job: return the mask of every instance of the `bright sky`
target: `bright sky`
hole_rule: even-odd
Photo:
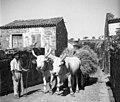
[[[81,39],[86,36],[90,38],[93,36],[97,37],[104,34],[104,29],[106,13],[112,13],[116,16],[114,17],[120,18],[120,0],[0,0],[0,11],[1,15],[0,20],[1,18],[0,25],[0,26],[4,25],[13,21],[21,19],[21,20],[32,19],[48,18],[59,17],[63,17],[66,23],[65,24],[67,28],[69,38],[75,38],[75,39],[79,38]]]

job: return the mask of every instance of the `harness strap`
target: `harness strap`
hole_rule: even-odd
[[[22,71],[15,69],[14,72],[18,73],[22,73]]]

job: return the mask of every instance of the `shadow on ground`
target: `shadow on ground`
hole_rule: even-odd
[[[25,95],[30,95],[38,91],[41,91],[41,89],[35,89],[37,90],[33,90],[26,93],[28,94]]]
[[[67,82],[65,82],[64,86],[63,86],[59,89],[61,90],[60,95],[62,96],[66,96],[71,93],[70,92],[70,91],[67,84],[69,83]],[[85,87],[88,86],[95,84],[98,80],[98,78],[96,77],[90,77],[88,81],[85,83]],[[36,90],[32,90],[28,92],[27,92],[28,93],[23,95],[30,95],[34,93],[40,91],[38,92],[43,92],[43,90],[39,89],[34,89]],[[56,87],[54,87],[52,91],[53,91],[53,95],[56,91]],[[1,95],[3,95],[8,94],[14,91],[9,91],[11,92],[7,92]],[[80,89],[83,90],[85,89]],[[26,91],[26,89],[24,90]]]
[[[13,85],[10,85],[10,86],[5,88],[5,90],[3,90],[2,92],[0,92],[0,96],[4,96],[13,93]],[[38,85],[41,84],[42,82],[37,82],[37,81],[31,82],[30,84],[29,83],[27,88],[29,88],[29,87],[34,87],[35,85]],[[25,88],[27,87],[24,85]],[[1,90],[0,91],[1,91]]]
[[[88,81],[86,81],[85,86],[89,86],[95,84],[98,80],[98,78],[96,77],[90,77]]]
[[[66,82],[64,86],[60,88],[60,92],[59,95],[64,96],[68,96],[66,95],[70,94],[70,90],[66,84],[69,84]],[[97,83],[98,79],[97,77],[89,77],[89,81],[88,79],[85,83],[85,86],[84,87],[92,85],[96,83]],[[56,90],[56,87],[53,91],[54,94]],[[85,88],[81,88],[80,90],[85,90]]]

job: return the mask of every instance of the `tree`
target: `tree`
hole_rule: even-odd
[[[93,36],[92,39],[95,39],[95,36]]]
[[[73,39],[75,38],[70,38],[69,40],[70,42],[75,40]]]
[[[88,37],[83,37],[83,39],[88,39]]]

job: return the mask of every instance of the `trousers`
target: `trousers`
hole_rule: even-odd
[[[15,75],[18,80],[17,82],[14,77],[15,76],[12,76],[13,84],[14,95],[19,95],[19,96],[24,94],[24,89],[23,80],[22,73],[20,72],[15,72]]]

